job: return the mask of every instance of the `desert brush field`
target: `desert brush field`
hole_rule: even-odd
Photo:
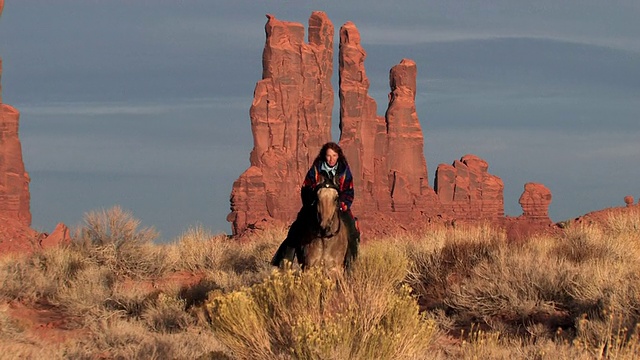
[[[153,228],[143,228],[133,214],[116,207],[87,213],[69,245],[0,257],[0,358],[9,359],[470,359],[634,359],[640,356],[638,320],[640,315],[640,207],[611,215],[600,223],[568,224],[559,236],[536,236],[517,242],[507,242],[504,232],[486,224],[418,229],[413,232],[369,240],[364,233],[358,261],[352,273],[328,275],[319,268],[303,272],[294,264],[286,270],[275,270],[268,262],[288,229],[274,228],[253,234],[250,239],[238,241],[196,225],[169,244],[155,244],[157,234]]]

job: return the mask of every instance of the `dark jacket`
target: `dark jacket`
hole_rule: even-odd
[[[349,210],[354,199],[354,193],[353,178],[348,164],[342,161],[338,161],[338,168],[336,172],[337,183],[339,187],[339,194],[340,208],[343,212]],[[313,201],[315,188],[320,183],[320,171],[323,160],[318,161],[314,161],[306,176],[301,189],[301,194],[303,205],[308,205]]]

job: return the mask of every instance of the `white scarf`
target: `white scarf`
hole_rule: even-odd
[[[329,166],[326,161],[323,161],[321,167],[321,171],[325,171],[328,174],[332,176],[330,177],[335,177],[337,171],[338,165],[338,163],[332,167]]]

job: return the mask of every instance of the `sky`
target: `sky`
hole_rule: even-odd
[[[553,221],[567,220],[605,207],[622,206],[625,195],[640,196],[640,3],[636,0],[607,1],[591,0],[380,1],[376,0],[325,1],[71,0],[7,0],[0,22],[0,56],[3,60],[2,101],[20,110],[20,135],[25,166],[30,175],[32,228],[49,233],[59,221],[77,229],[86,213],[119,205],[141,221],[141,226],[157,228],[160,242],[170,242],[197,225],[216,233],[231,233],[226,218],[233,181],[249,166],[249,154],[253,145],[249,114],[255,83],[261,79],[266,14],[274,14],[278,19],[306,24],[313,10],[324,11],[335,25],[337,50],[339,27],[350,20],[358,27],[367,57],[365,65],[370,84],[369,94],[377,101],[379,116],[387,109],[388,71],[404,58],[414,59],[418,68],[416,107],[425,139],[424,149],[431,186],[438,163],[450,164],[470,152],[488,161],[490,173],[503,178],[506,215],[517,216],[523,213],[518,201],[526,182],[543,183],[554,194],[549,213]],[[338,65],[334,62],[334,140],[338,141]]]

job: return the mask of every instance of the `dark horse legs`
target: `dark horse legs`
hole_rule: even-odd
[[[296,255],[297,251],[300,251],[299,242],[304,230],[303,225],[305,216],[313,216],[313,207],[303,207],[299,212],[296,219],[289,229],[287,236],[278,249],[271,261],[271,265],[281,267],[285,259],[292,263]],[[349,238],[347,250],[344,261],[345,268],[349,270],[357,257],[360,238],[360,233],[357,228],[355,219],[350,210],[346,212],[341,212],[342,219],[349,230]]]
[[[358,229],[356,224],[356,220],[352,214],[350,209],[345,212],[341,212],[341,216],[345,224],[348,228],[349,232],[349,238],[348,242],[347,251],[345,255],[344,264],[346,270],[350,270],[353,263],[356,259],[358,255],[358,249],[360,241],[360,233]]]
[[[304,229],[303,228],[304,218],[309,216],[313,209],[311,206],[306,206],[301,209],[298,214],[296,219],[291,226],[285,239],[279,247],[271,261],[271,265],[281,267],[285,259],[290,262],[293,262],[296,255],[296,250],[298,247]]]

